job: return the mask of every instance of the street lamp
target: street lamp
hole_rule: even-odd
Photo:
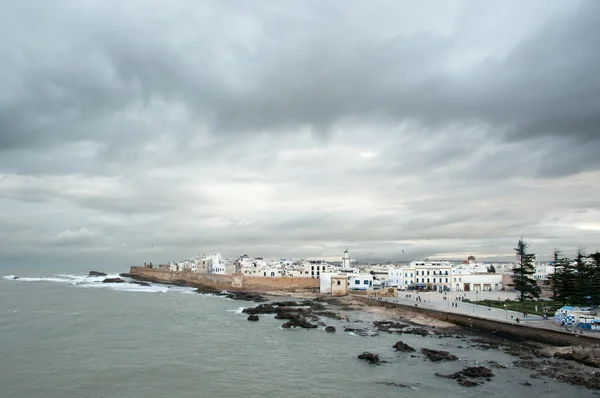
[[[508,319],[507,306],[508,305],[504,304],[505,314],[505,318]]]

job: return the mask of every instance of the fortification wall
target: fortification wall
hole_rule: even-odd
[[[203,274],[192,272],[177,272],[168,270],[152,269],[141,267],[131,267],[130,274],[135,279],[161,283],[178,284],[184,284],[193,287],[207,287],[222,290],[266,291],[304,290],[309,289],[319,289],[319,280],[310,278],[285,278],[253,277],[238,275]]]
[[[466,315],[446,312],[436,310],[417,306],[417,307],[404,304],[381,301],[369,297],[359,296],[354,296],[360,301],[371,306],[385,306],[389,308],[395,308],[404,313],[409,312],[428,315],[427,316],[458,325],[484,331],[493,332],[498,335],[545,343],[560,346],[583,345],[596,345],[600,343],[600,339],[594,337],[534,327],[526,324],[520,324],[488,319],[474,317]]]

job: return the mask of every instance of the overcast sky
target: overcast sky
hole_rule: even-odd
[[[359,261],[408,260],[426,257],[512,259],[518,237],[523,236],[539,256],[546,259],[556,245],[569,255],[579,247],[600,251],[600,1],[340,1],[198,1],[0,0],[0,263],[68,262],[85,264],[158,262],[218,251],[226,255],[339,258],[346,247]]]

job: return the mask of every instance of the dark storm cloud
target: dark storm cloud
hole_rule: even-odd
[[[587,188],[599,167],[600,52],[596,49],[600,34],[600,4],[596,1],[520,3],[440,2],[345,2],[253,3],[176,1],[172,2],[64,2],[21,1],[4,4],[0,16],[2,73],[0,99],[0,203],[13,209],[23,235],[10,235],[15,218],[0,218],[0,230],[8,237],[0,247],[6,254],[19,247],[60,248],[131,258],[143,254],[169,257],[204,246],[233,255],[249,246],[260,254],[326,255],[349,244],[361,256],[374,250],[382,257],[399,255],[405,246],[416,256],[465,248],[494,254],[513,249],[503,240],[529,231],[542,241],[549,235],[567,237],[574,226],[586,221],[573,214],[580,208],[597,209],[598,195]],[[543,233],[545,224],[558,225],[562,232]],[[549,188],[532,186],[537,178],[548,180]],[[551,220],[548,214],[562,208],[566,214]],[[152,252],[149,237],[157,244]]]

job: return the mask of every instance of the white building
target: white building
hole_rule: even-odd
[[[363,290],[372,289],[373,285],[373,275],[369,274],[363,274],[348,274],[349,288],[351,290]]]
[[[350,259],[348,250],[345,250],[342,259],[342,268],[346,269],[350,268]]]

